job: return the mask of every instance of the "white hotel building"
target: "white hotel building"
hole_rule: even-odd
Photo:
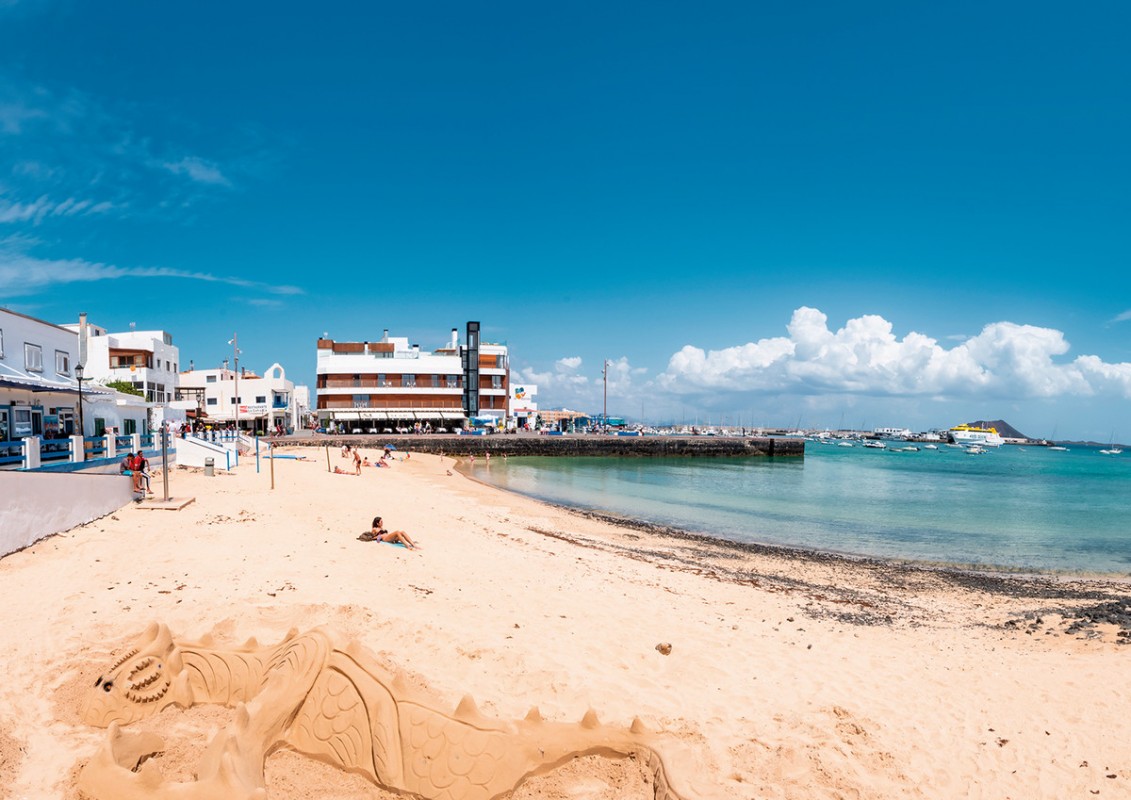
[[[412,426],[417,422],[453,429],[463,427],[472,417],[480,421],[492,418],[496,425],[508,420],[509,380],[508,346],[479,341],[479,322],[469,322],[466,343],[460,344],[457,330],[453,327],[449,343],[430,352],[404,338],[390,337],[387,329],[377,342],[338,342],[326,337],[317,341],[316,415],[321,425],[337,424],[341,430],[363,432],[379,432]]]

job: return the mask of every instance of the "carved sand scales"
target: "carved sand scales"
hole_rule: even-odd
[[[703,795],[674,787],[663,738],[645,731],[637,719],[628,730],[601,725],[590,711],[578,725],[543,722],[534,708],[525,720],[512,722],[491,719],[481,714],[467,696],[452,714],[437,710],[437,704],[391,675],[358,642],[341,643],[333,632],[320,627],[300,635],[293,631],[278,645],[261,647],[253,640],[238,649],[217,649],[210,640],[176,644],[167,626],[155,624],[100,678],[84,702],[82,714],[86,723],[109,728],[109,740],[80,772],[79,787],[95,800],[266,800],[264,769],[268,754],[285,747],[365,777],[382,788],[432,800],[487,800],[507,795],[528,777],[544,773],[575,757],[592,754],[639,758],[654,775],[655,796],[660,800],[692,800]],[[125,732],[119,727],[155,714],[171,704],[186,707],[196,703],[217,703],[237,707],[234,721],[211,742],[192,782],[166,781],[150,756],[163,750],[164,744],[156,734]]]

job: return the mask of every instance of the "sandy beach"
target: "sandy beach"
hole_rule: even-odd
[[[327,451],[309,447],[280,450],[308,460],[275,460],[275,489],[266,462],[209,478],[194,469],[171,471],[171,495],[197,498],[180,512],[128,508],[0,559],[0,590],[6,612],[0,638],[8,678],[0,690],[0,798],[81,798],[75,776],[106,738],[106,731],[83,723],[78,709],[102,671],[152,620],[167,624],[177,639],[196,640],[209,633],[221,644],[280,641],[290,630],[329,626],[452,708],[469,693],[486,716],[518,720],[534,704],[548,722],[577,722],[592,708],[604,724],[627,726],[636,717],[677,744],[684,778],[723,798],[1131,798],[1126,629],[1129,587],[1111,582],[1006,579],[715,543],[552,507],[482,485],[462,474],[453,458],[422,454],[355,476],[327,472]],[[641,762],[586,756],[520,785],[514,798],[646,798],[651,777]],[[271,799],[395,797],[360,778],[282,749],[267,759],[267,791]],[[186,781],[211,735],[227,725],[233,710],[218,706],[166,709],[142,726],[162,733],[170,746],[157,761],[168,777]],[[418,541],[417,551],[356,539],[377,514]],[[331,449],[330,465],[348,467]]]

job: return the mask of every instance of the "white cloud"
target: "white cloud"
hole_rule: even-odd
[[[121,267],[77,259],[41,259],[20,251],[18,241],[0,241],[0,297],[26,295],[53,285],[86,282],[95,282],[125,278],[163,278],[184,279],[238,286],[277,295],[291,295],[304,293],[301,288],[285,285],[272,285],[244,279],[165,267]]]
[[[640,382],[649,370],[632,366],[627,357],[608,360],[607,377],[602,374],[603,362],[597,362],[596,374],[592,376],[580,372],[583,362],[581,356],[562,357],[555,361],[552,369],[541,372],[533,368],[516,369],[515,376],[517,382],[537,385],[538,391],[538,402],[542,408],[566,407],[578,410],[589,410],[602,408],[606,391],[612,412],[612,403],[627,404],[631,407],[639,407],[639,394],[653,391],[648,382]]]
[[[0,133],[11,135],[17,135],[23,132],[27,123],[33,120],[46,118],[46,113],[41,109],[33,108],[21,102],[5,102],[0,104]]]
[[[1131,309],[1130,309],[1119,314],[1113,318],[1112,322],[1122,322],[1126,321],[1131,320]]]
[[[192,156],[187,156],[175,162],[165,162],[161,165],[173,174],[185,175],[195,182],[212,185],[231,186],[231,182],[221,171],[216,163]]]
[[[0,224],[9,223],[30,223],[36,226],[49,217],[72,217],[104,213],[112,209],[114,205],[106,201],[95,203],[87,199],[80,200],[70,197],[62,201],[55,201],[44,195],[31,202],[22,203],[0,198]]]
[[[830,330],[826,315],[816,309],[803,307],[795,311],[787,327],[788,335],[709,352],[688,344],[672,356],[665,372],[657,380],[657,386],[679,396],[718,392],[865,395],[895,397],[996,397],[1049,398],[1063,396],[1087,396],[1103,391],[1131,397],[1131,364],[1104,364],[1097,356],[1082,356],[1071,362],[1059,361],[1070,349],[1062,331],[1008,322],[990,323],[977,335],[948,349],[929,336],[912,331],[898,338],[891,323],[879,316],[867,315],[849,320],[838,330]]]

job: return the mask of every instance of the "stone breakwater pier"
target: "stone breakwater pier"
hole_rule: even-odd
[[[698,437],[664,436],[628,437],[591,435],[575,435],[553,436],[496,434],[483,436],[437,435],[358,434],[352,435],[318,435],[308,438],[291,437],[281,441],[289,446],[340,447],[344,444],[370,450],[392,445],[398,450],[455,456],[466,455],[517,456],[602,457],[804,457],[804,439],[757,437]]]

